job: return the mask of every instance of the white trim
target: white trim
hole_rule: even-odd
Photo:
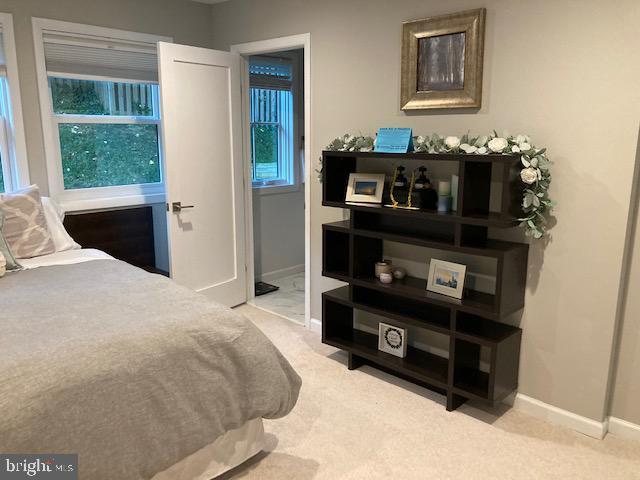
[[[173,37],[124,30],[85,24],[75,23],[43,18],[33,17],[32,20],[34,29],[39,29],[42,34],[42,30],[57,31],[68,34],[68,33],[109,38],[116,40],[126,40],[135,42],[150,43],[157,43],[159,41],[173,43]]]
[[[63,121],[80,117],[53,115],[46,65],[43,34],[44,30],[88,35],[150,43],[161,41],[173,42],[171,37],[141,33],[33,17],[32,19],[34,48],[37,79],[49,190],[49,194],[69,211],[87,210],[154,203],[164,200],[164,188],[163,183],[144,185],[138,185],[69,190],[64,189],[62,166],[60,155],[59,139],[55,127],[59,120]],[[150,123],[158,124],[158,139],[160,150],[160,161],[163,162],[162,139],[161,125],[155,117]],[[128,80],[135,83],[148,83],[135,80]],[[106,117],[103,122],[108,123]]]
[[[622,438],[633,440],[640,441],[640,425],[632,423],[622,419],[611,416],[609,419],[609,426],[608,431],[613,435],[618,436]]]
[[[310,321],[309,328],[312,332],[320,334],[322,333],[322,321],[311,317]]]
[[[256,298],[254,295],[254,298],[245,302],[249,305],[264,312],[265,312],[291,322],[299,326],[303,327],[305,326],[303,323],[299,322],[284,314],[274,311],[256,303]]]
[[[571,412],[554,406],[520,393],[519,392],[514,398],[509,396],[505,403],[512,405],[514,409],[521,411],[551,423],[566,427],[591,437],[598,439],[603,439],[607,432],[608,424],[607,420],[600,422]]]
[[[311,225],[310,215],[311,198],[309,177],[313,170],[311,159],[313,154],[311,114],[312,105],[311,100],[312,93],[311,76],[311,33],[302,34],[240,44],[232,45],[230,51],[245,56],[302,48],[304,52],[304,104],[305,126],[305,165],[303,182],[306,186],[305,191],[305,324],[306,328],[312,328],[311,315]],[[249,146],[246,141],[247,133],[243,133],[245,164],[245,187],[246,229],[247,267],[247,298],[250,300],[255,297],[254,288],[254,257],[252,197],[253,193]],[[248,96],[248,65],[245,58],[242,75],[243,93],[243,125],[245,129],[249,123]]]
[[[146,195],[142,194],[136,195],[124,195],[107,198],[103,197],[81,200],[72,200],[66,201],[60,204],[63,209],[67,212],[79,212],[115,208],[164,203],[166,198],[164,193],[160,194],[152,194]]]
[[[292,184],[279,184],[259,186],[253,185],[252,187],[255,193],[262,195],[277,195],[281,194],[294,193],[300,190],[300,182]]]
[[[7,80],[9,85],[10,105],[10,118],[12,125],[13,141],[9,143],[13,145],[12,160],[11,178],[14,188],[22,188],[30,185],[30,179],[26,145],[19,77],[12,14],[0,13],[0,23],[2,26],[2,31],[7,74]]]
[[[267,283],[276,280],[299,273],[304,272],[305,266],[304,264],[296,265],[282,269],[276,270],[266,273],[262,273],[260,280]]]

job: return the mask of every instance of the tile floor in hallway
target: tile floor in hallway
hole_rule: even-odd
[[[273,285],[280,287],[277,291],[254,298],[253,303],[257,307],[282,316],[299,323],[304,324],[305,318],[304,302],[305,286],[305,274],[302,272],[289,276],[268,282]]]

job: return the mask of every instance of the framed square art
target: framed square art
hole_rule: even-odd
[[[462,299],[465,278],[466,274],[466,266],[461,264],[454,263],[436,259],[431,259],[429,266],[429,275],[427,281],[427,290],[459,299]]]
[[[353,203],[381,203],[384,189],[385,178],[385,174],[351,173],[349,176],[345,201]]]
[[[478,9],[403,23],[401,87],[401,110],[409,110],[444,108],[480,108],[482,98],[482,91],[485,9]]]

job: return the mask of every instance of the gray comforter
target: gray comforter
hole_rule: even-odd
[[[9,274],[0,280],[0,453],[78,453],[80,479],[147,479],[210,443],[225,432],[257,417],[276,418],[286,415],[296,404],[301,379],[270,341],[252,323],[235,313],[158,275],[152,275],[119,261],[102,260],[73,265],[46,267]]]

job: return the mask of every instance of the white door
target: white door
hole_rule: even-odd
[[[240,58],[238,54],[160,42],[158,46],[166,195],[171,277],[178,283],[205,294],[212,299],[230,307],[246,302],[245,233],[242,144]]]

